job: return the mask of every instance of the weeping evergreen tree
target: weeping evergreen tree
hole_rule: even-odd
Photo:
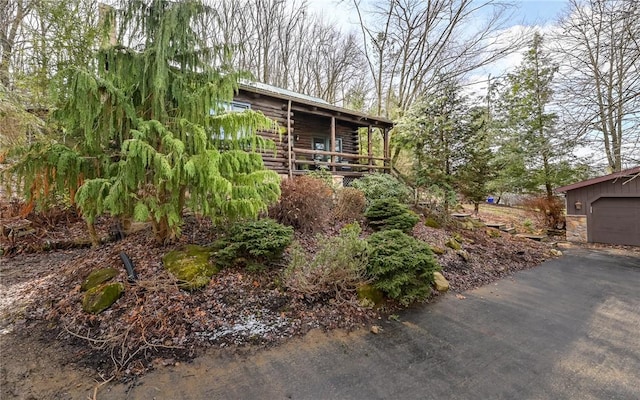
[[[258,129],[275,129],[272,122],[260,113],[251,111],[233,113],[225,111],[235,92],[240,74],[231,68],[229,48],[210,45],[205,40],[205,15],[215,12],[199,1],[135,0],[123,2],[103,16],[106,37],[110,36],[110,27],[117,25],[117,45],[106,39],[97,54],[94,70],[75,68],[62,97],[64,101],[54,118],[64,127],[64,142],[39,143],[25,150],[12,172],[21,177],[22,188],[31,200],[42,198],[51,191],[67,191],[79,206],[91,230],[97,216],[107,214],[128,221],[132,219],[152,221],[157,239],[162,242],[171,241],[179,235],[183,208],[187,207],[217,221],[225,219],[254,218],[279,196],[279,178],[274,172],[265,170],[260,153],[274,144],[255,134]]]

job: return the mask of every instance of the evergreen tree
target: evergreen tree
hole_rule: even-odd
[[[474,204],[474,210],[477,215],[479,209],[479,204],[484,201],[489,193],[488,183],[495,177],[495,168],[493,162],[493,152],[491,151],[490,132],[490,124],[487,109],[483,107],[477,107],[469,110],[469,120],[466,128],[470,131],[464,144],[464,150],[465,161],[461,166],[456,180],[458,189],[466,198]]]
[[[409,149],[413,154],[413,179],[419,188],[428,189],[432,194],[441,194],[446,212],[451,201],[455,199],[456,179],[456,173],[466,161],[465,146],[472,132],[468,127],[467,107],[465,98],[461,96],[457,85],[450,82],[434,93],[415,103],[399,121],[396,127],[395,143],[401,148]]]
[[[224,46],[210,46],[204,35],[205,15],[215,15],[214,11],[199,1],[135,0],[123,2],[105,16],[105,34],[110,37],[110,26],[117,26],[117,44],[107,39],[96,54],[96,69],[75,67],[62,98],[63,102],[55,117],[65,131],[65,142],[37,143],[26,150],[13,171],[21,177],[22,188],[32,199],[45,196],[51,191],[70,191],[91,228],[97,216],[107,214],[123,219],[151,220],[157,239],[163,242],[172,240],[180,233],[183,206],[217,220],[229,218],[255,217],[279,196],[279,177],[273,172],[265,169],[259,152],[274,145],[255,134],[257,129],[273,129],[273,123],[260,113],[249,111],[238,113],[225,112],[225,105],[231,101],[240,75],[230,67],[230,51]]]
[[[543,186],[545,195],[550,199],[553,195],[553,188],[561,183],[559,179],[567,163],[560,162],[568,157],[571,143],[563,137],[557,128],[557,115],[550,110],[553,99],[552,81],[557,67],[543,50],[543,37],[536,32],[533,37],[530,47],[520,65],[513,73],[507,75],[506,82],[500,93],[496,115],[501,133],[499,154],[500,174],[494,186],[516,191],[519,189],[536,193]]]

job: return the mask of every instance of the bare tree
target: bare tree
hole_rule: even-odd
[[[321,98],[332,103],[344,103],[345,96],[355,87],[362,86],[360,79],[353,78],[362,76],[362,53],[356,36],[352,34],[345,34],[335,27],[328,24],[309,12],[306,1],[262,0],[233,1],[227,0],[212,0],[211,5],[217,10],[217,14],[210,24],[211,32],[209,36],[212,43],[224,43],[233,49],[233,63],[237,68],[248,71],[259,81]]]
[[[620,171],[626,164],[634,165],[640,162],[640,48],[640,5],[634,0],[570,0],[570,10],[561,22],[561,29],[555,39],[560,57],[563,84],[558,93],[563,96],[564,116],[568,124],[579,134],[598,143],[605,154],[608,167],[613,171]]]
[[[405,110],[414,101],[425,94],[428,88],[451,79],[464,77],[469,72],[495,61],[524,45],[524,35],[506,43],[500,39],[499,30],[505,26],[508,6],[493,0],[476,1],[470,0],[387,0],[383,3],[378,2],[372,9],[364,9],[361,0],[353,0],[353,5],[358,15],[362,31],[364,51],[371,76],[375,84],[377,113],[390,115],[394,109]]]
[[[34,1],[24,0],[0,0],[0,49],[1,53],[0,58],[0,82],[4,87],[9,87],[10,83],[10,66],[15,45],[18,38],[21,32],[23,21],[30,13],[34,5]]]

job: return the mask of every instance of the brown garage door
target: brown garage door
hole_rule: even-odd
[[[589,241],[594,242],[615,244],[634,245],[640,246],[640,197],[625,198],[603,197],[592,203],[591,218],[588,224]]]

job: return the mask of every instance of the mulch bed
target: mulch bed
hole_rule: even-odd
[[[270,346],[313,329],[354,329],[368,325],[385,313],[398,310],[394,303],[378,310],[361,307],[355,298],[339,301],[333,299],[311,300],[288,293],[281,285],[282,266],[259,272],[251,273],[239,268],[224,269],[202,290],[190,292],[179,289],[174,279],[162,266],[161,255],[185,244],[209,244],[215,237],[215,231],[208,222],[189,216],[186,221],[180,242],[170,246],[158,246],[149,230],[141,231],[120,241],[104,244],[98,248],[65,250],[30,254],[25,250],[14,256],[0,259],[1,292],[0,299],[0,315],[5,323],[0,328],[22,334],[51,325],[58,340],[68,344],[78,356],[78,362],[89,365],[105,377],[115,375],[124,379],[141,374],[159,364],[166,365],[194,357],[203,348],[211,347],[240,348],[247,345]],[[467,261],[451,248],[438,257],[452,290],[458,292],[486,284],[521,269],[530,268],[550,257],[548,244],[513,238],[506,234],[496,238],[490,238],[482,228],[474,231],[458,231],[464,239],[463,248],[468,254]],[[96,316],[82,312],[80,284],[93,269],[112,266],[122,271],[117,279],[125,285],[125,293],[111,308]],[[453,232],[443,229],[433,229],[418,223],[413,236],[441,248]],[[80,227],[81,221],[57,225],[47,230],[49,235],[62,235],[59,230],[64,230],[65,241],[83,237],[87,235]],[[133,260],[139,281],[129,284],[119,253],[124,251]],[[306,249],[313,250],[315,243],[313,236],[296,233],[296,237]],[[338,231],[337,225],[326,228],[330,234]],[[36,244],[19,249],[39,249]]]

